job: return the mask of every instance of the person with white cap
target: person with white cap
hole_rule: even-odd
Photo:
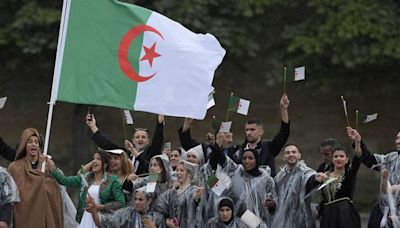
[[[161,154],[162,150],[164,135],[163,137],[164,115],[158,115],[157,125],[156,126],[153,137],[151,141],[148,134],[147,129],[141,128],[136,128],[131,141],[125,139],[124,146],[120,146],[110,141],[99,129],[96,124],[96,120],[93,114],[87,114],[86,119],[86,123],[92,132],[92,140],[101,148],[106,150],[113,149],[124,149],[129,155],[132,160],[134,172],[137,174],[142,174],[147,172],[149,164],[149,161],[153,156]]]

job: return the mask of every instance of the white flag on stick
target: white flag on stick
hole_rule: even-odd
[[[220,126],[219,132],[223,133],[227,133],[230,132],[231,127],[232,123],[232,121],[227,121],[229,122],[222,122]]]
[[[4,105],[5,105],[7,98],[8,97],[4,97],[0,98],[0,109],[3,109]]]
[[[303,67],[299,67],[295,68],[295,70],[294,81],[305,80],[305,66],[301,66]]]
[[[367,123],[377,119],[378,113],[374,113],[374,114],[367,115],[364,121],[363,122],[363,123]]]
[[[126,121],[127,124],[129,125],[133,124],[133,118],[129,111],[130,110],[123,110]]]

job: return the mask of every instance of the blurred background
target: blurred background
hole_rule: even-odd
[[[400,129],[399,73],[400,49],[400,1],[388,0],[213,0],[127,1],[159,12],[181,23],[194,32],[214,34],[228,53],[217,71],[214,80],[216,106],[212,107],[203,121],[195,121],[192,130],[193,137],[201,141],[210,128],[213,114],[220,120],[225,119],[230,93],[251,101],[248,117],[230,112],[230,118],[233,122],[234,142],[239,145],[244,139],[244,121],[249,117],[261,117],[265,124],[265,138],[272,138],[280,127],[279,100],[283,92],[283,67],[306,66],[306,81],[293,82],[293,73],[288,74],[287,91],[290,101],[289,113],[291,122],[291,134],[289,140],[300,145],[303,158],[310,167],[316,168],[321,161],[318,144],[327,137],[335,137],[351,152],[351,143],[345,135],[346,122],[340,97],[344,96],[347,100],[350,123],[355,126],[355,109],[365,114],[378,113],[378,119],[368,124],[359,124],[359,130],[371,151],[383,154],[395,149],[395,136]],[[8,96],[5,108],[0,110],[0,135],[10,146],[15,146],[22,131],[28,127],[36,127],[43,136],[45,132],[55,58],[62,1],[34,0],[1,0],[0,8],[0,97]],[[50,137],[49,151],[58,165],[68,175],[74,175],[81,165],[89,161],[96,148],[90,138],[91,134],[84,121],[88,106],[60,102],[55,106]],[[362,166],[359,172],[355,194],[355,204],[360,211],[368,212],[377,199],[380,175]],[[100,129],[112,140],[122,145],[124,137],[121,118],[121,110],[104,107],[92,107]],[[179,146],[177,130],[183,123],[183,118],[166,117],[165,142],[170,141],[173,147]],[[152,134],[156,119],[156,114],[132,112],[136,122],[128,127],[130,140],[134,127],[147,127]],[[0,157],[0,165],[8,166],[9,162]],[[282,155],[277,155],[276,162],[282,166]]]

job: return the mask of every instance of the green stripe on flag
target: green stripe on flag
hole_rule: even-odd
[[[120,69],[118,57],[118,51],[121,39],[132,28],[137,25],[146,23],[152,12],[146,9],[133,5],[110,0],[85,1],[77,0],[71,0],[66,35],[58,94],[57,100],[76,103],[91,104],[118,107],[125,109],[132,109],[135,101],[137,88],[137,83],[128,78]],[[128,58],[130,63],[135,70],[139,73],[139,60],[142,47],[143,37],[143,32],[131,43]]]
[[[229,100],[228,107],[228,111],[237,112],[239,103],[240,102],[240,98],[235,96],[231,96]]]

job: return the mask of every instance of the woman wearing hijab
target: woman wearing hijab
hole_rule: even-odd
[[[259,166],[259,155],[257,149],[246,149],[242,155],[242,164],[238,166],[231,179],[232,185],[230,190],[235,204],[235,211],[237,211],[243,206],[260,218],[268,227],[271,223],[273,218],[273,213],[276,206],[273,200],[267,200],[268,202],[265,206],[266,199],[277,199],[273,178],[270,175],[270,171],[269,167]]]
[[[105,212],[117,209],[123,207],[125,204],[125,198],[120,184],[117,177],[108,173],[110,155],[106,152],[102,151],[98,151],[93,156],[92,166],[90,172],[82,173],[79,175],[66,177],[56,168],[53,162],[48,162],[51,170],[51,175],[62,185],[78,188],[79,190],[78,197],[79,199],[76,220],[79,224],[78,227],[86,227],[84,228],[92,227],[96,227],[91,215],[89,212],[85,211],[87,198],[93,198],[96,204],[97,209]]]
[[[117,227],[124,228],[132,228],[130,227],[141,228],[145,227],[148,228],[161,228],[165,227],[163,223],[162,219],[158,213],[154,213],[150,208],[150,206],[152,199],[151,193],[146,192],[146,187],[138,188],[134,193],[134,200],[130,206],[119,209],[110,213],[99,213],[93,203],[95,203],[90,199],[88,202],[88,207],[92,214],[93,219],[97,226],[104,228],[113,228]]]
[[[155,200],[164,192],[169,189],[172,185],[172,180],[171,173],[172,171],[169,164],[169,158],[165,155],[158,155],[151,158],[149,168],[149,174],[147,177],[141,178],[134,174],[131,174],[127,181],[124,184],[124,189],[129,190],[127,191],[133,192],[137,189],[144,186],[149,188],[148,191],[155,192],[151,195],[153,200],[150,205],[151,209]],[[155,181],[155,186],[154,190],[149,190],[152,186]],[[133,182],[128,180],[133,179]]]
[[[196,218],[196,211],[203,189],[192,185],[191,182],[198,168],[196,165],[186,161],[179,161],[176,172],[177,180],[174,184],[173,188],[169,189],[159,196],[154,204],[154,210],[162,215],[167,227],[182,227],[189,228],[198,226],[199,222]]]
[[[31,228],[42,227],[44,228],[63,227],[63,209],[62,198],[60,192],[60,188],[56,181],[50,176],[48,170],[43,173],[40,171],[41,165],[39,158],[43,144],[40,136],[37,130],[33,128],[28,128],[22,132],[17,149],[15,161],[10,164],[8,168],[9,173],[13,178],[17,186],[20,193],[21,202],[13,204],[13,224],[15,228]]]
[[[224,197],[219,200],[218,205],[217,212],[218,210],[218,216],[212,217],[214,218],[209,219],[206,225],[206,228],[247,228],[247,225],[242,222],[239,218],[235,216],[234,209],[234,203],[231,198],[225,197]]]

